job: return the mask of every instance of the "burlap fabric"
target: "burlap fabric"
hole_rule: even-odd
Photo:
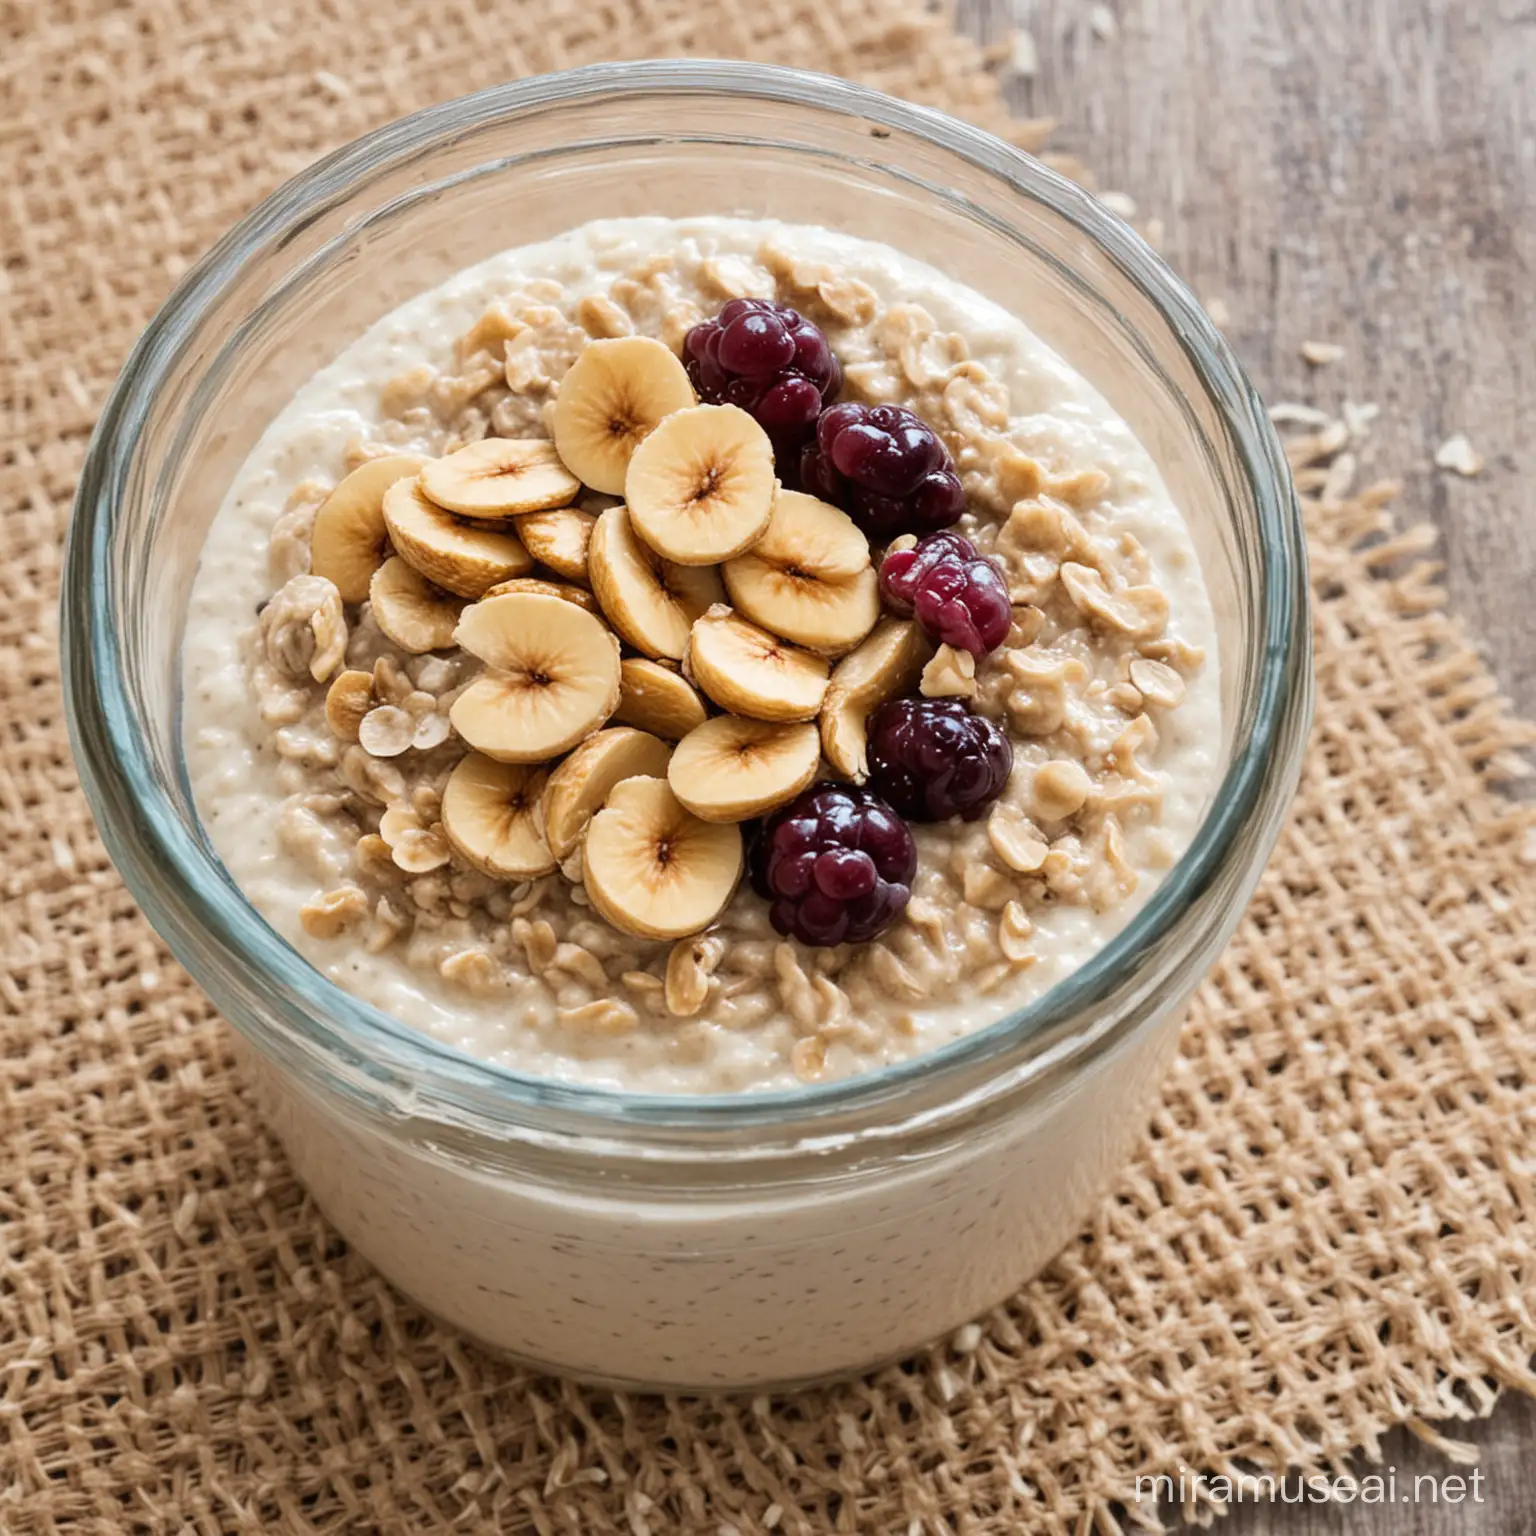
[[[1298,812],[1237,940],[1202,992],[1145,1151],[1078,1241],[971,1338],[859,1383],[771,1403],[620,1398],[522,1374],[434,1327],[345,1249],[298,1188],[231,1071],[227,1035],[146,927],[103,856],[69,766],[55,662],[55,576],[70,497],[94,414],[132,339],[182,268],[260,194],[321,151],[403,111],[507,77],[610,56],[709,51],[812,64],[1004,125],[979,59],[938,21],[865,0],[615,0],[579,6],[463,0],[12,0],[1,5],[0,390],[4,392],[0,805],[5,903],[0,927],[0,1527],[7,1532],[746,1532],[1106,1530],[1149,1511],[1129,1501],[1138,1473],[1334,1465],[1394,1424],[1480,1415],[1504,1387],[1536,1388],[1536,1185],[1531,1176],[1536,832],[1488,784],[1523,740],[1461,628],[1442,613],[1410,539],[1389,539],[1384,496],[1312,498],[1321,704]]]

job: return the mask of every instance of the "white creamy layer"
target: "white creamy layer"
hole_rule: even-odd
[[[614,276],[655,252],[677,252],[681,272],[712,254],[752,255],[765,238],[869,283],[884,304],[916,303],[969,342],[971,354],[1009,387],[1018,446],[1043,458],[1106,472],[1115,525],[1134,535],[1150,554],[1153,581],[1171,600],[1170,632],[1208,653],[1181,706],[1162,718],[1155,765],[1168,782],[1156,834],[1165,857],[1153,861],[1142,829],[1129,834],[1130,859],[1144,871],[1135,895],[1105,913],[1062,903],[1036,911],[1033,947],[1041,959],[1012,985],[985,998],[908,1009],[910,1026],[889,1032],[888,1061],[923,1052],[996,1020],[1042,993],[1097,952],[1149,896],[1161,875],[1149,865],[1188,846],[1222,768],[1219,669],[1211,606],[1189,534],[1146,451],[1093,388],[1017,319],[976,293],[887,247],[818,228],[727,218],[642,219],[594,222],[553,241],[501,253],[395,309],[314,376],[274,420],[242,466],[210,530],[191,599],[184,643],[184,738],[190,782],[207,832],[234,879],[282,936],[335,983],[444,1043],[524,1072],[638,1091],[704,1092],[792,1086],[787,1024],[721,1032],[704,1061],[680,1066],[664,1050],[666,1021],[651,1020],[617,1040],[526,1029],[505,1000],[478,998],[408,964],[399,951],[367,955],[355,938],[318,941],[300,927],[299,910],[315,893],[314,877],[277,844],[278,762],[242,660],[241,638],[268,592],[267,537],[293,486],[307,478],[339,479],[346,442],[379,426],[379,387],[422,362],[451,369],[453,344],[495,299],[533,277],[557,279],[572,298],[606,291]],[[918,828],[920,856],[946,834]]]

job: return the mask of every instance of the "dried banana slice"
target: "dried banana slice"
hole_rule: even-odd
[[[663,778],[637,777],[622,780],[590,823],[583,848],[584,886],[594,905],[607,920],[625,932],[648,938],[674,940],[705,929],[719,916],[732,897],[743,870],[743,846],[739,827],[709,823],[688,812]]]
[[[542,768],[499,761],[472,751],[457,763],[443,791],[441,818],[443,830],[452,848],[473,867],[499,880],[525,880],[551,873],[558,863],[540,830],[538,809],[550,775]]]
[[[679,801],[696,815],[709,822],[737,822],[762,815],[793,798],[814,780],[820,767],[820,739],[814,723],[774,723],[720,715],[692,731],[674,750],[667,777]]]
[[[492,437],[477,441],[422,466],[420,477],[423,492],[439,506],[467,518],[502,519],[565,506],[579,494],[582,484],[565,466],[551,441],[539,439],[512,439]]]
[[[650,733],[675,743],[708,718],[708,712],[698,692],[676,671],[650,658],[625,658],[621,665],[621,697],[612,719]]]
[[[625,482],[625,496],[637,534],[659,555],[684,566],[711,565],[740,554],[755,544],[769,526],[776,486],[772,448],[766,432],[748,413],[731,405],[698,405],[666,417],[633,453]]]
[[[382,507],[387,491],[399,481],[416,477],[423,461],[411,455],[392,455],[367,461],[347,475],[326,498],[315,515],[310,554],[310,571],[333,582],[345,603],[359,603],[367,599],[373,575],[386,560],[387,536]]]
[[[637,447],[665,416],[693,405],[695,396],[682,363],[663,343],[648,337],[632,336],[588,342],[559,384],[553,419],[555,446],[566,467],[592,490],[618,495],[623,493],[628,465]]]
[[[533,567],[532,559],[516,537],[494,527],[463,522],[428,499],[418,480],[398,481],[385,496],[383,510],[386,527],[397,554],[433,584],[464,598],[478,598],[491,586],[511,578],[526,575]]]
[[[501,762],[544,763],[571,749],[604,724],[619,699],[619,650],[617,641],[598,618],[570,602],[544,594],[508,593],[466,607],[453,636],[461,647],[487,664],[488,671],[460,694],[450,708],[450,723],[469,746]]]
[[[721,708],[734,714],[767,721],[799,721],[813,719],[821,708],[828,686],[829,666],[825,658],[796,647],[734,613],[727,605],[716,605],[694,623],[684,664],[688,675]]]
[[[433,585],[399,556],[393,556],[374,573],[369,591],[370,608],[379,630],[400,649],[413,654],[450,648],[454,643],[454,632],[464,605],[460,600]]]
[[[592,816],[603,806],[615,785],[631,777],[664,777],[672,749],[663,741],[643,731],[623,726],[602,729],[583,743],[551,773],[540,805],[545,838],[556,859],[563,862],[576,848]]]
[[[626,642],[651,657],[682,658],[693,622],[725,595],[717,570],[673,564],[657,555],[636,538],[627,508],[609,508],[599,518],[590,543],[589,566],[593,589],[606,617]]]

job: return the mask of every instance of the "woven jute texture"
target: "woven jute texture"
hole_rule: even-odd
[[[153,937],[105,859],[71,772],[55,662],[55,576],[71,493],[94,414],[132,339],[183,267],[259,195],[318,153],[404,111],[508,77],[606,57],[703,51],[817,65],[1007,128],[980,60],[939,21],[864,0],[600,0],[574,8],[543,0],[0,0],[0,390],[4,399],[0,653],[0,1528],[7,1532],[720,1532],[1082,1532],[1150,1518],[1131,1498],[1138,1474],[1338,1465],[1391,1427],[1484,1414],[1502,1388],[1536,1389],[1536,1189],[1528,1153],[1536,1127],[1536,887],[1532,823],[1490,784],[1531,734],[1510,718],[1462,629],[1442,612],[1416,537],[1393,534],[1384,492],[1323,495],[1330,440],[1296,447],[1313,541],[1321,703],[1297,813],[1235,942],[1201,994],[1144,1151],[1077,1241],[980,1329],[878,1377],[777,1402],[628,1399],[523,1374],[433,1326],[340,1243],[296,1184],[233,1074],[226,1031]]]

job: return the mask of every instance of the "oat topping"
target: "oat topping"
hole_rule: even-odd
[[[1437,467],[1449,470],[1465,478],[1477,477],[1483,470],[1486,463],[1464,433],[1455,433],[1439,445],[1433,458]]]
[[[1158,727],[1183,706],[1204,665],[1140,543],[1116,519],[1125,484],[1114,469],[1052,450],[977,338],[773,237],[753,252],[659,253],[608,269],[597,292],[532,278],[488,306],[451,351],[377,381],[381,419],[370,435],[335,445],[336,483],[301,481],[270,526],[271,593],[248,645],[247,676],[293,789],[280,813],[279,838],[318,882],[297,917],[310,937],[395,955],[469,997],[495,997],[574,1042],[665,1031],[680,1062],[782,1016],[793,1072],[812,1081],[845,1049],[880,1057],[882,1030],[911,1030],[911,1008],[995,992],[1039,961],[1041,913],[1058,906],[1110,911],[1167,861]],[[991,778],[979,793],[954,787],[956,816],[890,834],[892,751],[921,790],[926,751],[984,755]],[[873,756],[872,721],[900,703],[901,742]],[[869,826],[869,850],[847,839],[853,824]]]
[[[332,582],[314,575],[296,575],[289,579],[262,609],[260,624],[267,661],[289,679],[325,682],[342,660],[346,651],[348,631],[340,595]]]

